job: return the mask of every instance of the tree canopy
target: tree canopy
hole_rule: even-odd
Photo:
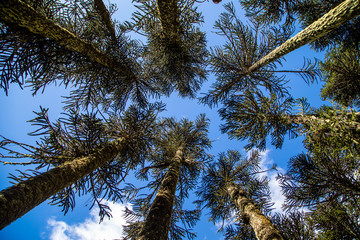
[[[119,20],[118,12],[122,5],[100,0],[1,0],[0,5],[0,86],[6,96],[17,86],[37,97],[52,87],[65,86],[69,91],[61,103],[62,112],[54,123],[49,116],[50,109],[42,107],[29,122],[38,128],[30,133],[37,141],[32,144],[0,135],[1,164],[24,167],[17,174],[11,173],[12,185],[0,192],[0,228],[5,227],[49,198],[51,204],[60,206],[65,214],[74,209],[77,196],[90,196],[89,208],[98,206],[100,222],[112,214],[107,202],[131,202],[133,207],[125,210],[127,222],[122,237],[126,239],[193,239],[197,237],[195,225],[206,211],[215,225],[222,224],[219,229],[227,239],[355,239],[360,237],[359,212],[360,122],[359,103],[359,26],[360,0],[330,1],[290,0],[268,1],[241,0],[237,2],[194,0],[135,0],[131,3],[135,10],[131,18]],[[187,100],[201,109],[196,120],[183,116],[172,117],[164,113],[165,103],[176,93],[179,110]],[[210,150],[211,145],[225,140],[223,135],[215,140],[208,117],[216,109],[221,120],[220,131],[236,142],[233,146],[224,146],[225,150]],[[298,89],[291,89],[297,79],[308,85],[323,84],[321,91],[314,94],[331,103],[312,104]],[[272,146],[286,156],[287,168],[283,162],[275,180],[276,165],[267,168],[264,156]],[[307,44],[325,58],[291,58],[289,68],[286,55]],[[204,6],[220,9],[224,12],[213,18],[215,38],[208,37],[211,30],[202,26],[208,22]],[[285,200],[281,213],[272,211],[274,182],[278,184]],[[283,150],[288,139],[298,138],[299,151]],[[182,113],[172,109],[174,115]],[[239,152],[243,146],[245,155]]]

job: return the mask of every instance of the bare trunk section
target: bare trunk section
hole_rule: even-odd
[[[360,0],[346,0],[333,9],[331,10],[322,17],[297,34],[297,35],[291,38],[257,62],[252,66],[248,70],[249,73],[255,71],[264,66],[300,47],[309,43],[321,37],[339,27],[344,23],[359,15],[360,13]]]
[[[163,37],[164,35],[165,40],[169,41],[170,44],[175,44],[179,42],[180,27],[179,14],[179,10],[177,4],[177,0],[157,0],[157,8],[159,16],[162,29]]]
[[[110,14],[102,0],[94,0],[94,2],[95,8],[100,15],[109,32],[113,42],[117,42],[115,29],[113,23],[112,23]]]
[[[360,124],[359,122],[347,119],[346,118],[345,116],[332,116],[331,119],[328,119],[312,115],[290,115],[286,117],[289,124],[293,123],[297,124],[302,125],[306,128],[313,125],[318,126],[331,126],[332,130],[337,131],[344,131],[344,128],[348,129],[350,132],[350,130],[360,134]]]
[[[280,233],[270,221],[268,218],[263,215],[259,208],[255,205],[251,199],[247,198],[245,192],[241,189],[234,186],[228,187],[228,192],[235,204],[237,208],[241,210],[241,212],[248,221],[253,229],[258,240],[285,240]]]
[[[0,0],[0,21],[11,26],[21,27],[26,29],[32,33],[37,34],[54,41],[68,50],[79,53],[86,57],[91,61],[96,62],[115,71],[131,76],[132,79],[136,77],[134,75],[127,65],[121,62],[127,59],[120,59],[120,61],[102,52],[95,48],[64,28],[48,19],[39,13],[26,3],[20,0]]]
[[[159,189],[156,195],[142,229],[139,236],[138,240],[164,240],[168,239],[168,234],[170,229],[170,225],[171,219],[175,198],[176,189],[178,181],[180,174],[181,167],[181,163],[183,152],[181,148],[179,148],[176,153],[166,173]]]
[[[0,229],[4,228],[12,222],[21,217],[29,211],[50,197],[63,189],[79,180],[111,160],[121,152],[126,140],[123,138],[119,138],[100,148],[95,149],[94,153],[84,157],[76,158],[72,161],[66,162],[46,172],[14,185],[0,192]]]

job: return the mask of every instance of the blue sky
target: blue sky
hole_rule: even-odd
[[[77,198],[76,209],[64,216],[59,207],[48,205],[46,201],[0,232],[0,239],[117,239],[110,233],[119,234],[122,221],[121,213],[122,205],[113,205],[113,215],[117,215],[113,219],[102,224],[97,224],[96,213],[88,208],[88,197]],[[17,85],[11,85],[8,97],[4,93],[0,93],[0,107],[1,111],[0,126],[0,134],[14,140],[31,144],[35,143],[37,137],[31,137],[26,134],[35,129],[27,121],[35,117],[32,111],[38,111],[40,105],[49,109],[50,118],[54,121],[59,117],[62,111],[61,96],[66,96],[68,92],[63,86],[53,86],[46,88],[44,94],[32,96],[29,88],[22,90]],[[246,154],[243,150],[244,143],[233,140],[228,140],[227,136],[220,133],[219,129],[220,121],[216,110],[198,104],[197,100],[181,99],[174,94],[170,98],[162,100],[167,104],[167,110],[162,116],[173,116],[179,119],[185,117],[193,121],[201,113],[205,113],[211,121],[210,130],[210,138],[215,141],[210,153],[216,155],[221,152],[231,149],[238,150]],[[289,158],[302,151],[301,138],[292,140],[287,140],[281,150],[277,150],[270,146],[264,154],[264,165],[271,166],[274,161],[280,169],[286,169],[286,164]],[[201,27],[207,32],[208,46],[220,45],[224,41],[212,32],[212,27],[219,14],[224,10],[221,4],[215,5],[212,1],[202,3],[199,8],[205,19],[205,24]],[[320,83],[309,86],[297,76],[289,75],[291,91],[294,97],[307,97],[313,106],[320,106],[319,94]],[[303,57],[310,57],[315,56],[321,59],[323,55],[310,50],[309,47],[305,46],[287,55],[283,68],[294,69],[301,67],[303,63]],[[216,234],[217,228],[212,223],[208,223],[207,216],[203,215],[201,220],[194,230],[198,233],[198,239],[222,239],[221,234]],[[133,8],[130,0],[122,0],[117,3],[119,9],[115,16],[117,20],[121,21],[130,19]],[[11,185],[8,178],[8,173],[16,173],[14,169],[22,169],[17,166],[0,166],[0,184],[1,190]],[[271,180],[272,190],[277,193],[273,196],[279,206],[281,197],[276,182]],[[215,78],[211,75],[199,93],[205,93]],[[63,234],[66,228],[67,238]],[[271,173],[272,180],[275,173]],[[85,232],[92,235],[85,236]],[[234,4],[238,7],[236,0]],[[229,1],[225,0],[223,4]]]

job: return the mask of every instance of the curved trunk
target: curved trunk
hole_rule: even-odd
[[[84,157],[76,158],[74,160],[66,162],[46,172],[31,178],[25,181],[20,182],[0,192],[0,230],[22,216],[35,207],[53,195],[79,180],[103,165],[109,161],[113,160],[121,151],[125,143],[125,138],[119,138],[100,148],[95,149],[94,153]]]
[[[177,4],[177,0],[157,0],[157,8],[159,16],[162,29],[162,33],[166,41],[167,41],[171,44],[175,44],[179,42],[180,23],[179,18],[179,12]]]
[[[86,57],[91,61],[96,62],[115,71],[125,74],[132,79],[136,79],[135,75],[127,65],[122,63],[126,59],[120,59],[120,61],[108,55],[93,47],[91,44],[87,43],[66,29],[48,19],[39,13],[26,3],[20,0],[0,0],[0,21],[11,26],[21,27],[26,29],[32,33],[40,35],[43,37],[54,41],[65,48],[70,51],[79,53]]]
[[[175,198],[176,189],[178,181],[180,175],[181,165],[181,161],[183,153],[181,148],[177,150],[177,151],[166,173],[159,189],[155,197],[149,212],[144,223],[144,225],[140,233],[138,240],[164,240],[168,239],[168,235],[170,228],[171,219]]]
[[[265,217],[257,206],[253,202],[253,201],[246,197],[246,195],[244,191],[234,186],[228,187],[228,192],[235,204],[237,208],[241,210],[241,212],[253,229],[258,240],[284,240],[280,233],[270,221],[267,217]]]
[[[257,70],[263,66],[267,65],[275,60],[280,58],[288,53],[321,37],[339,27],[344,23],[359,15],[360,13],[360,0],[346,0],[333,9],[327,13],[322,17],[297,34],[297,35],[288,40],[277,48],[261,59],[248,69],[249,73]]]

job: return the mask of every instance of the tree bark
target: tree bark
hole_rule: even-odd
[[[87,156],[78,158],[64,163],[46,172],[16,184],[0,192],[0,230],[12,222],[21,217],[29,211],[53,195],[74,183],[108,162],[114,159],[122,150],[125,144],[125,138],[120,138],[109,143],[103,147],[95,149],[93,153]]]
[[[246,197],[245,191],[234,186],[228,187],[228,192],[234,202],[236,206],[241,212],[253,229],[258,240],[285,240],[280,233],[270,221],[267,217],[265,217],[257,206],[253,202],[253,201]]]
[[[138,240],[164,240],[168,239],[168,235],[170,228],[171,219],[175,198],[176,189],[180,174],[183,151],[182,148],[179,148],[176,153],[166,173],[159,189],[155,197],[149,212],[147,216],[143,227],[140,233]]]
[[[349,130],[351,130],[359,134],[360,134],[360,123],[356,121],[345,119],[345,116],[332,116],[331,119],[324,118],[312,115],[287,115],[287,120],[289,124],[293,123],[305,126],[307,129],[309,125],[310,126],[314,125],[319,126],[330,126],[331,124],[331,128],[335,131],[338,131],[345,127]]]
[[[163,37],[164,35],[165,40],[169,41],[170,44],[175,44],[179,42],[180,27],[179,14],[179,10],[177,4],[177,0],[157,0],[157,8],[159,16],[162,29]]]
[[[315,40],[321,37],[339,27],[344,23],[359,15],[360,13],[360,0],[346,0],[333,9],[331,10],[322,17],[297,34],[297,35],[291,38],[257,62],[248,69],[248,73],[255,71],[264,66],[302,46]]]
[[[14,26],[26,29],[32,33],[40,35],[43,37],[54,41],[68,50],[79,53],[87,58],[91,61],[96,62],[108,68],[126,75],[133,79],[136,77],[128,66],[121,62],[126,62],[124,58],[119,60],[102,52],[91,45],[92,44],[87,43],[66,29],[48,19],[39,13],[26,3],[20,0],[0,0],[0,21],[10,26]]]
[[[116,32],[113,23],[112,23],[110,14],[102,0],[94,0],[94,2],[95,8],[100,15],[102,19],[108,30],[113,42],[117,42],[116,36]]]

